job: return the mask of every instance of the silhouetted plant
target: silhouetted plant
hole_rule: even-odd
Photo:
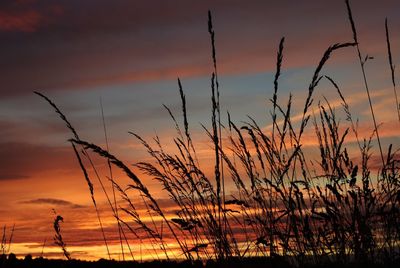
[[[71,260],[71,258],[70,254],[67,249],[66,244],[63,239],[61,232],[60,222],[63,222],[63,217],[59,215],[56,215],[53,225],[55,232],[54,238],[53,238],[56,245],[57,245],[62,249],[63,253],[67,260]],[[57,213],[54,210],[55,214]]]
[[[286,101],[279,99],[279,80],[283,63],[284,37],[279,44],[270,114],[272,119],[271,130],[263,128],[252,117],[241,126],[231,120],[229,112],[226,126],[222,123],[214,30],[209,12],[208,29],[210,34],[213,69],[211,76],[211,127],[202,126],[211,143],[214,159],[214,173],[208,176],[198,160],[196,147],[191,137],[185,96],[181,80],[177,80],[182,109],[183,123],[179,122],[169,108],[165,106],[175,126],[176,135],[173,139],[175,152],[167,152],[157,135],[151,144],[136,133],[130,132],[146,149],[153,161],[141,161],[134,166],[160,183],[172,202],[178,207],[177,212],[171,216],[136,172],[107,149],[81,139],[67,119],[54,103],[40,93],[56,110],[74,136],[70,140],[88,185],[93,202],[97,210],[92,185],[81,156],[89,157],[90,151],[106,159],[110,170],[112,165],[124,172],[131,182],[125,187],[121,186],[116,179],[110,176],[114,199],[112,203],[104,187],[102,187],[118,226],[122,251],[123,235],[125,231],[131,232],[138,240],[148,239],[157,258],[159,250],[169,259],[178,258],[164,238],[166,229],[181,251],[181,255],[189,261],[216,259],[220,261],[241,260],[247,257],[265,257],[282,258],[294,265],[348,264],[365,262],[380,263],[391,265],[399,260],[400,224],[400,162],[397,149],[390,145],[384,155],[373,109],[364,66],[369,57],[361,55],[357,33],[349,2],[345,0],[353,36],[353,42],[339,43],[328,46],[317,65],[311,79],[298,124],[294,119],[291,93]],[[337,82],[322,72],[330,57],[342,49],[354,47],[357,52],[373,122],[373,131],[369,137],[363,139],[358,132],[358,120],[354,119],[350,108]],[[322,79],[326,79],[336,91],[346,118],[345,122],[340,121],[334,108],[326,97],[315,105],[314,100],[315,91]],[[315,133],[319,158],[311,158],[303,148],[303,136],[308,131]],[[378,171],[373,171],[371,161],[373,142],[377,138],[381,163]],[[357,147],[352,153],[358,157],[350,157],[347,136],[351,133],[356,137]],[[388,29],[386,23],[386,35],[393,87],[396,92]],[[145,212],[139,211],[132,198],[131,191],[139,193]],[[235,189],[229,196],[225,191],[225,184],[230,179]],[[121,200],[117,206],[114,191],[120,194]],[[143,216],[149,216],[150,220],[145,221]]]

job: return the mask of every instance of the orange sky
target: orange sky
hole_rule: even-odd
[[[15,223],[15,229],[11,251],[21,255],[29,254],[40,255],[45,241],[44,254],[48,257],[61,257],[61,251],[53,243],[53,208],[66,219],[61,228],[74,258],[95,259],[107,256],[87,186],[68,139],[72,136],[50,106],[31,92],[39,91],[50,97],[68,117],[83,139],[105,146],[99,101],[102,98],[111,151],[129,164],[151,160],[142,145],[127,131],[134,131],[149,141],[156,133],[168,150],[175,150],[172,140],[175,136],[174,126],[162,104],[168,105],[180,121],[180,103],[176,78],[181,77],[186,97],[193,138],[201,164],[207,175],[212,173],[211,143],[199,123],[211,128],[211,104],[210,75],[212,71],[209,38],[207,31],[207,9],[213,10],[221,95],[221,102],[225,123],[227,109],[238,126],[250,115],[268,132],[271,121],[269,115],[277,46],[282,35],[286,38],[282,75],[280,81],[279,102],[285,105],[289,92],[293,93],[293,121],[299,120],[310,80],[315,67],[326,48],[333,43],[352,41],[351,29],[348,22],[344,1],[326,1],[308,0],[295,5],[293,1],[208,1],[113,1],[99,0],[94,1],[6,0],[0,2],[0,94],[0,226],[7,226],[7,235]],[[353,0],[352,6],[359,32],[360,46],[363,53],[375,57],[365,64],[372,97],[384,149],[391,143],[398,146],[400,139],[385,43],[384,18],[388,18],[391,35],[393,62],[398,65],[400,58],[400,18],[397,13],[400,7],[399,1],[371,1]],[[351,47],[335,52],[322,72],[333,77],[341,87],[353,113],[359,120],[360,137],[369,137],[373,128],[356,53]],[[117,259],[121,257],[115,225],[99,185],[95,181],[95,195],[102,213],[113,256]],[[326,96],[341,116],[343,126],[348,126],[335,90],[326,80],[322,80],[315,93],[313,109],[317,114],[318,103]],[[311,155],[317,155],[312,124],[302,138]],[[168,198],[158,183],[147,176],[140,175],[154,194],[163,199]],[[107,171],[105,162],[95,156],[95,162],[106,182]],[[144,244],[142,251],[143,259],[155,258],[154,252],[146,251]],[[116,171],[120,185],[126,185],[129,181]],[[138,241],[131,238],[135,253],[139,255]],[[354,137],[348,136],[349,147],[354,148]],[[167,208],[172,204],[164,199],[162,204]],[[234,189],[228,182],[227,189]]]

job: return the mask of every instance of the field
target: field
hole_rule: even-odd
[[[148,153],[152,160],[128,164],[108,150],[106,125],[103,120],[106,145],[102,147],[82,138],[63,112],[56,105],[57,100],[52,100],[40,92],[35,92],[53,108],[70,131],[71,136],[69,140],[86,182],[108,254],[112,258],[93,187],[94,180],[99,181],[108,203],[108,208],[116,223],[120,246],[124,258],[136,261],[121,261],[101,260],[94,262],[74,260],[63,237],[63,216],[54,212],[54,240],[64,255],[66,261],[38,258],[21,260],[5,257],[11,247],[12,234],[3,231],[2,247],[4,267],[201,267],[335,267],[395,267],[400,262],[400,172],[399,143],[384,147],[381,141],[380,124],[376,119],[365,67],[373,58],[363,53],[349,1],[345,1],[352,40],[328,46],[314,70],[305,99],[280,98],[279,84],[285,56],[285,37],[280,40],[276,55],[276,70],[273,82],[273,93],[266,108],[266,116],[271,120],[268,128],[249,117],[247,122],[237,122],[221,107],[218,68],[218,44],[213,26],[212,15],[208,13],[208,30],[210,38],[213,69],[210,81],[211,126],[201,125],[210,147],[213,170],[212,174],[207,173],[198,159],[196,145],[193,140],[184,87],[178,78],[178,95],[181,102],[181,115],[177,116],[166,106],[176,132],[172,146],[163,144],[158,136],[149,141],[133,132],[129,132]],[[366,137],[361,136],[358,121],[345,97],[345,91],[334,78],[324,74],[324,67],[330,59],[343,50],[354,50],[363,79],[359,83],[363,85],[370,113],[371,134]],[[388,65],[393,88],[393,113],[400,123],[400,108],[397,97],[389,29],[386,22],[386,37]],[[142,174],[148,175],[161,185],[176,213],[171,213],[155,195],[142,178]],[[326,81],[337,95],[338,103],[333,103],[327,99],[313,99],[321,81]],[[155,261],[140,263],[131,248],[144,241],[151,246],[145,250],[154,256]],[[107,165],[108,174],[103,176],[91,159],[101,157]],[[292,109],[293,102],[302,102],[302,110],[296,114]],[[122,185],[119,180],[120,173],[128,178],[130,183]],[[317,154],[310,152],[309,143],[314,144]],[[111,190],[104,185],[111,185]]]

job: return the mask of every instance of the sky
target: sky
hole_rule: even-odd
[[[228,0],[208,1],[150,0],[146,1],[66,0],[1,0],[0,8],[0,226],[7,226],[7,235],[15,223],[12,251],[21,255],[31,253],[37,256],[43,251],[46,257],[60,257],[60,250],[53,245],[53,209],[64,216],[63,232],[75,258],[96,259],[105,256],[105,250],[88,189],[68,139],[71,134],[51,107],[32,91],[38,91],[51,98],[65,114],[82,137],[101,146],[105,146],[100,104],[101,98],[109,142],[110,151],[129,163],[151,160],[142,145],[127,131],[132,131],[149,140],[157,134],[168,149],[175,134],[174,125],[163,105],[170,107],[172,112],[180,118],[180,103],[177,78],[181,79],[187,102],[189,119],[195,143],[206,170],[210,170],[210,143],[200,124],[211,127],[211,99],[210,78],[212,71],[211,48],[207,25],[207,10],[212,11],[215,32],[222,112],[229,111],[233,120],[239,124],[251,116],[264,127],[268,128],[278,43],[285,36],[284,59],[278,99],[285,104],[289,92],[293,94],[295,112],[300,112],[314,70],[326,48],[335,43],[352,42],[352,35],[344,1],[320,1],[314,0],[292,1],[248,1]],[[388,18],[394,64],[400,63],[400,2],[395,0],[376,1],[355,0],[351,2],[362,54],[374,57],[365,64],[372,99],[384,146],[392,143],[399,145],[400,140],[386,47],[384,21]],[[347,48],[335,52],[322,71],[336,80],[359,122],[361,135],[368,138],[373,128],[360,68],[355,48]],[[335,91],[329,83],[322,81],[316,91],[316,100],[323,100],[323,95],[340,107]],[[147,185],[161,198],[166,198],[157,182],[144,176]],[[106,230],[111,242],[116,239],[111,217],[105,214]],[[100,207],[106,206],[98,184],[94,185]],[[112,244],[116,259],[120,258],[117,243]],[[100,170],[105,168],[105,163],[95,158]]]

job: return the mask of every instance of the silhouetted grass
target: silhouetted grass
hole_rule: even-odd
[[[118,225],[121,248],[123,243],[130,244],[123,232],[131,232],[136,238],[136,243],[146,240],[151,243],[153,252],[158,259],[160,251],[167,260],[184,258],[195,267],[201,261],[207,262],[207,267],[252,265],[252,267],[274,265],[293,267],[333,266],[394,265],[400,261],[400,166],[398,149],[390,145],[384,153],[380,140],[364,67],[369,57],[361,54],[356,29],[349,2],[345,0],[354,40],[328,46],[317,65],[311,79],[298,124],[294,119],[291,94],[286,101],[279,99],[279,80],[283,64],[284,37],[279,43],[272,99],[271,130],[262,128],[252,117],[240,126],[231,119],[229,113],[226,127],[222,124],[216,54],[215,35],[209,12],[208,29],[210,34],[213,69],[210,82],[211,96],[211,127],[202,125],[213,149],[214,173],[207,175],[197,157],[196,146],[191,139],[185,93],[181,82],[178,78],[179,95],[182,105],[182,124],[178,121],[169,108],[165,106],[174,123],[177,134],[174,138],[175,152],[167,152],[157,135],[151,144],[136,133],[130,132],[146,149],[153,161],[136,163],[135,167],[160,183],[174,205],[178,207],[176,215],[169,216],[159,201],[136,172],[107,149],[81,139],[65,116],[50,99],[39,93],[44,98],[54,107],[74,136],[70,140],[88,185],[93,202],[96,208],[93,189],[81,156],[89,157],[90,152],[102,157],[110,164],[121,170],[130,180],[130,184],[123,186],[110,174],[113,193],[113,203],[109,199],[106,189],[102,187]],[[363,75],[363,79],[373,121],[373,133],[368,137],[360,137],[357,123],[338,83],[331,77],[323,74],[323,69],[330,58],[341,50],[355,48]],[[344,122],[340,121],[335,110],[326,98],[314,104],[314,94],[322,78],[327,79],[336,91],[346,117]],[[319,158],[313,158],[303,150],[304,135],[307,131],[315,133]],[[375,136],[378,142],[380,161],[379,171],[375,171],[371,162],[373,143]],[[147,212],[139,212],[132,198],[132,191],[138,193]],[[350,132],[355,135],[358,148],[350,152],[346,141]],[[172,253],[171,243],[166,242],[165,235],[170,235],[182,253],[178,256]],[[388,30],[385,26],[393,86],[396,93]],[[224,189],[229,177],[235,190],[228,196]],[[115,192],[120,194],[121,201],[116,203]],[[143,216],[149,216],[150,221],[144,221]],[[96,173],[101,184],[100,176]]]
[[[66,244],[63,239],[61,232],[60,222],[63,222],[63,217],[59,215],[56,215],[53,225],[55,231],[54,240],[55,244],[59,246],[62,249],[63,253],[67,260],[71,260],[71,257],[69,252],[68,252]],[[55,210],[54,213],[56,214]]]
[[[6,260],[5,256],[11,252],[11,246],[14,233],[15,226],[14,224],[9,234],[9,237],[7,237],[7,226],[3,226],[2,234],[1,238],[0,249],[0,263],[3,267],[5,264]]]

